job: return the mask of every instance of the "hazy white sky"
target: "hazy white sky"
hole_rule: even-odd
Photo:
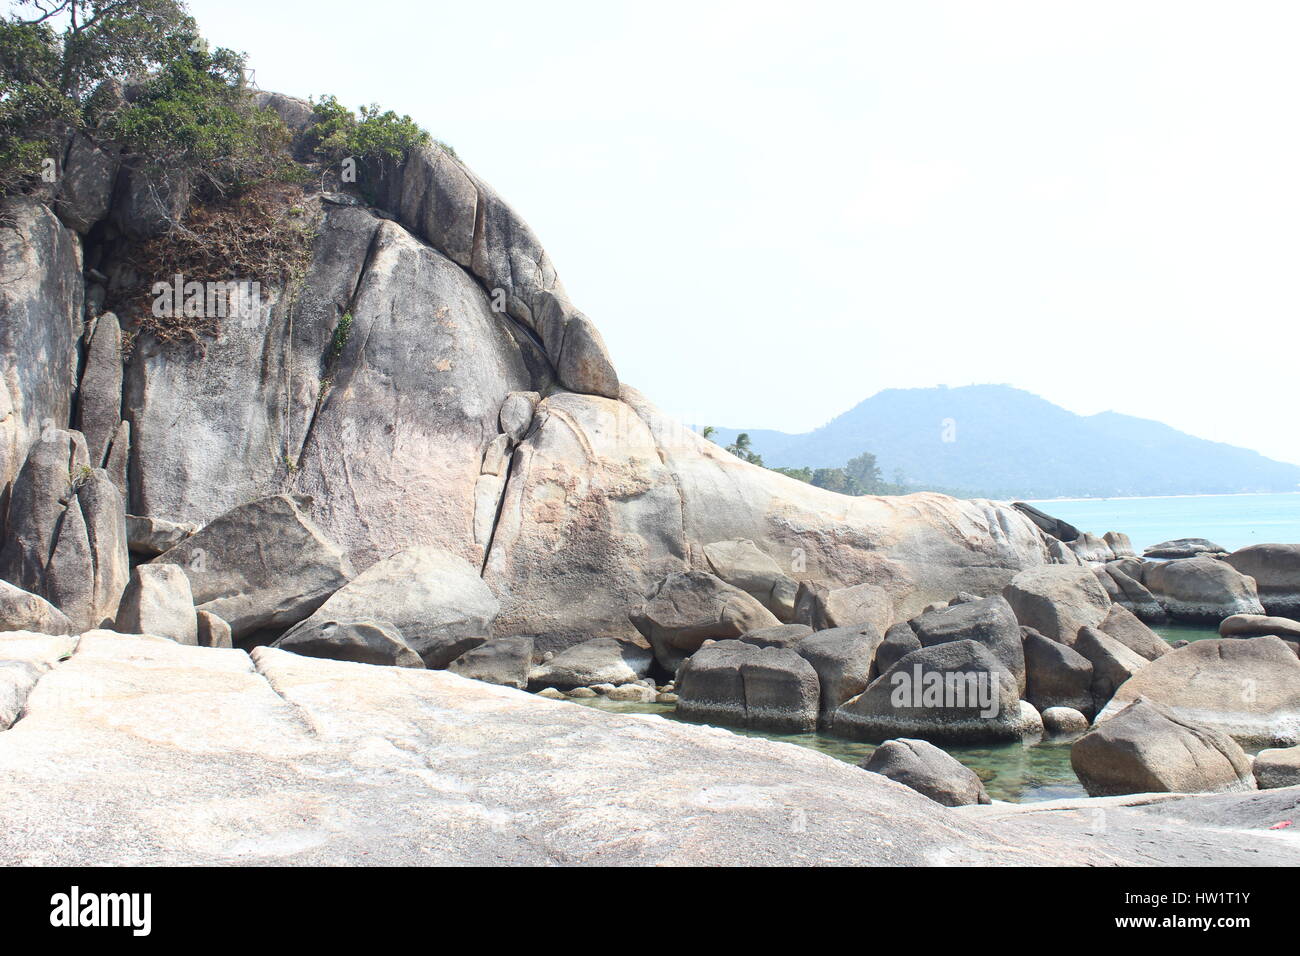
[[[260,86],[304,96],[332,92],[350,106],[373,101],[415,117],[501,192],[538,231],[574,300],[601,328],[622,377],[669,411],[720,425],[809,430],[882,388],[993,382],[1021,386],[1082,414],[1115,409],[1300,463],[1297,415],[1300,239],[1300,5],[1283,2],[883,2],[851,3],[607,2],[326,0],[302,3],[193,0],[190,6],[211,41],[248,52]]]

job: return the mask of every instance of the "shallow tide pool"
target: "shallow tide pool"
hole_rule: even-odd
[[[1074,737],[1059,737],[1033,742],[975,746],[954,746],[943,748],[979,775],[992,799],[1011,802],[1030,802],[1087,796],[1070,765],[1070,746]],[[818,733],[783,735],[727,727],[736,734],[787,742],[815,750],[837,759],[856,764],[870,755],[877,746]],[[608,712],[656,714],[677,721],[673,704],[611,702],[599,697],[573,701]],[[1152,628],[1168,641],[1205,639],[1219,636],[1213,629],[1172,625]]]

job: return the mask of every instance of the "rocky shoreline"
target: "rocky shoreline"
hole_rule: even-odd
[[[458,862],[1167,862],[1191,856],[1295,862],[1295,834],[1267,832],[1283,802],[1253,791],[1300,786],[1300,544],[1260,544],[1231,553],[1202,538],[1167,542],[1138,557],[1123,532],[1085,533],[1031,506],[935,495],[843,497],[746,463],[671,420],[618,377],[594,323],[570,302],[547,255],[525,222],[455,157],[433,144],[367,169],[366,197],[303,186],[302,207],[318,229],[302,283],[268,290],[267,307],[194,342],[168,340],[101,306],[135,276],[132,250],[185,212],[152,206],[148,169],[117,153],[70,151],[56,186],[7,201],[0,243],[0,753],[5,862],[338,860],[448,861],[422,844],[459,833]],[[987,811],[987,795],[942,745],[1035,739],[1072,736],[1074,768],[1091,795],[1231,793],[1241,824],[1227,836],[1194,826],[1199,797],[1109,803],[1118,821],[1101,840],[1069,818]],[[720,730],[598,714],[560,701],[596,697],[668,704],[693,721],[782,733],[822,732],[885,744],[860,768]],[[1222,637],[1171,649],[1148,625],[1168,620],[1220,626]],[[307,103],[268,93],[264,101],[301,137],[314,121]],[[1159,851],[1142,843],[1155,830],[1172,841]]]

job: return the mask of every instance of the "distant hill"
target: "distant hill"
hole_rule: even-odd
[[[1194,437],[1157,422],[1111,412],[1081,417],[1026,391],[1002,385],[884,390],[810,433],[794,434],[762,429],[716,428],[715,441],[726,446],[741,430],[749,433],[753,448],[769,467],[838,467],[866,450],[876,455],[884,479],[894,482],[901,473],[906,486],[1001,498],[1096,497],[1300,491],[1300,466],[1278,462],[1246,449]]]

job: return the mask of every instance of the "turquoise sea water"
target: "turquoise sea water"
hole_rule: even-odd
[[[1181,497],[1090,499],[1058,499],[1030,502],[1041,510],[1076,525],[1079,529],[1101,535],[1109,530],[1127,533],[1139,555],[1148,546],[1176,538],[1189,537],[1207,538],[1230,551],[1255,543],[1300,543],[1300,494],[1232,495]]]

